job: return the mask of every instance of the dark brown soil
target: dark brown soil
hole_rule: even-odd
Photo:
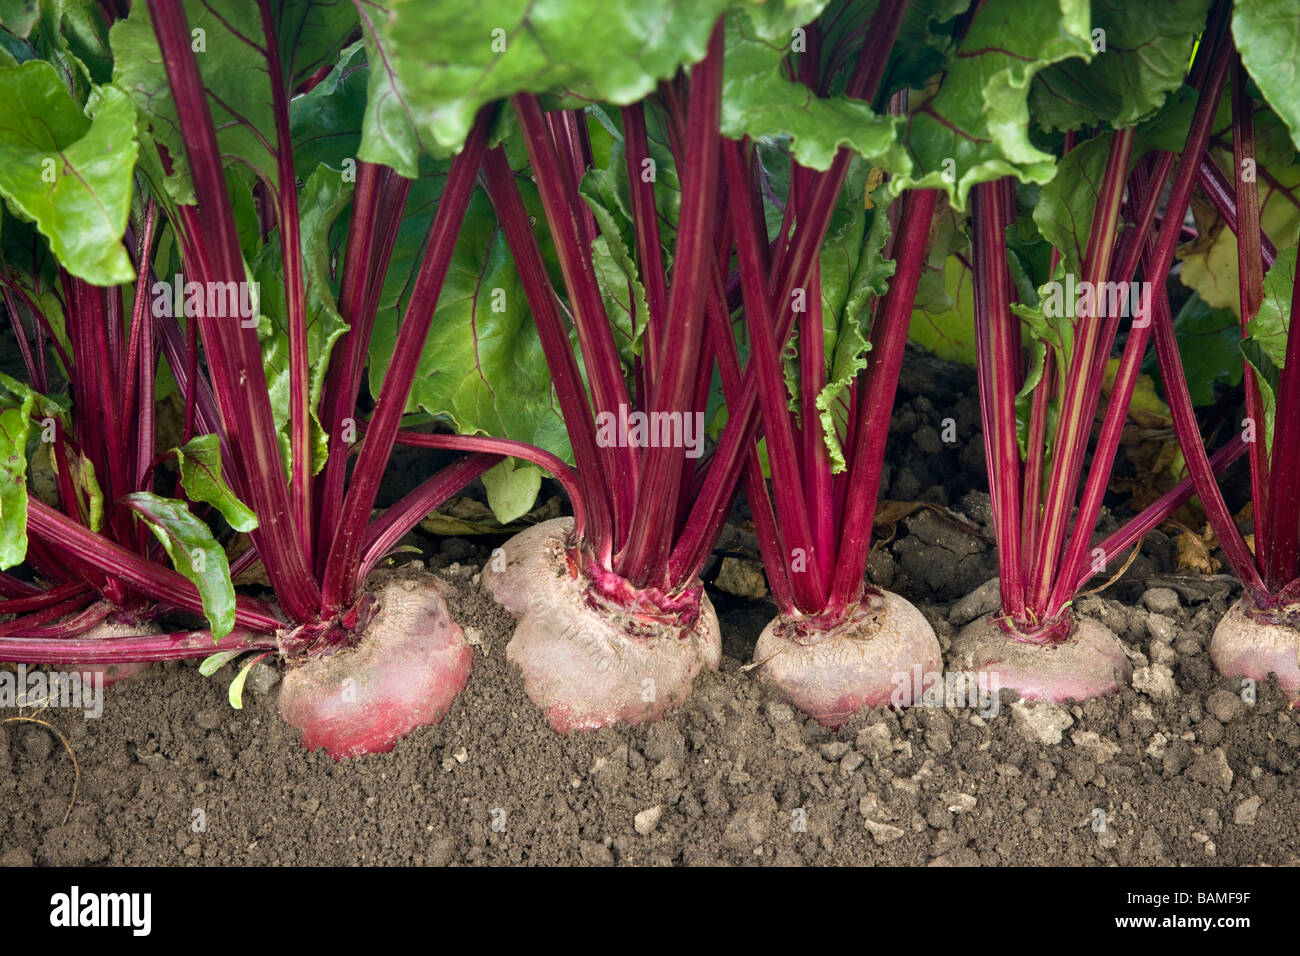
[[[1300,861],[1300,792],[1293,777],[1300,759],[1300,722],[1273,685],[1260,685],[1254,703],[1243,702],[1240,684],[1216,675],[1204,651],[1211,629],[1239,591],[1226,579],[1168,573],[1169,541],[1157,537],[1118,585],[1077,605],[1114,629],[1133,654],[1139,689],[1079,706],[1022,710],[1006,692],[994,717],[955,707],[864,714],[835,734],[799,717],[742,668],[773,606],[715,593],[725,638],[722,670],[701,677],[689,702],[657,725],[560,738],[551,732],[504,662],[512,621],[477,588],[475,567],[487,546],[454,539],[430,545],[426,558],[452,585],[452,612],[479,643],[473,676],[442,726],[418,730],[389,753],[340,763],[303,751],[275,713],[274,690],[246,691],[242,713],[226,703],[227,672],[204,679],[193,664],[164,664],[108,690],[101,719],[51,709],[40,715],[65,734],[82,768],[75,809],[64,823],[74,777],[70,757],[47,728],[30,724],[0,724],[0,864],[931,864],[1293,864]],[[994,574],[989,543],[921,510],[900,522],[896,539],[872,559],[872,576],[916,602],[935,626],[945,650],[958,622],[979,611],[980,598],[958,601]],[[970,392],[927,398],[917,388],[901,406],[915,420],[897,429],[888,497],[933,500],[980,526],[987,524],[987,498],[959,476],[983,469],[969,420],[958,448],[927,451],[940,407],[964,407]],[[1034,728],[1053,723],[1063,731],[1058,743],[1043,743]],[[743,548],[744,535],[732,529],[730,549]]]

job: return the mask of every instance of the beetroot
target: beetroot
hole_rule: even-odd
[[[279,713],[286,722],[303,730],[302,745],[308,749],[325,748],[335,759],[391,751],[396,741],[420,725],[440,723],[468,679],[474,657],[460,627],[452,621],[439,583],[424,575],[391,580],[375,595],[379,609],[366,626],[356,647],[288,668],[279,693]]]
[[[658,611],[647,603],[623,606],[603,598],[571,563],[565,544],[573,526],[570,519],[552,519],[513,536],[485,568],[483,582],[499,603],[519,619],[506,658],[522,671],[527,695],[544,711],[551,727],[559,733],[659,720],[667,709],[685,701],[701,668],[717,669],[722,655],[718,618],[701,587],[697,604],[681,611]]]
[[[1216,628],[1212,637],[1209,651],[1211,659],[1220,672],[1230,677],[1243,677],[1263,682],[1271,672],[1276,674],[1282,690],[1293,700],[1300,698],[1300,632],[1292,626],[1261,617],[1246,596],[1232,606]]]
[[[790,619],[781,616],[769,624],[760,635],[754,651],[754,664],[761,679],[772,682],[789,702],[825,726],[836,729],[863,708],[913,704],[911,674],[918,665],[923,673],[938,673],[941,666],[941,650],[931,625],[912,604],[890,591],[865,596],[849,615],[826,627],[818,618]],[[900,685],[905,688],[900,700],[895,694]]]
[[[1069,700],[1083,700],[1112,693],[1129,682],[1132,667],[1115,636],[1108,628],[1089,618],[1077,617],[1064,639],[1032,640],[1015,638],[999,625],[995,615],[990,614],[969,623],[959,634],[953,644],[953,653],[961,665],[986,678],[993,689],[1013,689],[1025,700],[1062,702]]]

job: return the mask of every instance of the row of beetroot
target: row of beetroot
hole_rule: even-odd
[[[0,569],[0,660],[103,667],[114,677],[154,660],[206,657],[205,671],[239,659],[232,700],[253,663],[272,656],[286,667],[280,713],[336,756],[384,750],[415,726],[440,719],[467,681],[473,657],[432,576],[374,572],[422,518],[478,478],[503,524],[530,511],[545,471],[566,489],[573,513],[513,537],[484,568],[484,586],[519,620],[507,654],[558,731],[658,719],[721,656],[718,621],[698,576],[743,485],[778,614],[755,647],[756,671],[805,712],[834,727],[862,708],[893,704],[898,674],[943,667],[933,629],[904,598],[869,586],[865,573],[896,385],[908,336],[963,343],[976,366],[1001,577],[1001,609],[962,632],[958,661],[1033,699],[1079,699],[1114,691],[1129,669],[1114,634],[1071,611],[1074,595],[1195,494],[1246,594],[1218,631],[1211,653],[1225,673],[1280,679],[1300,695],[1294,584],[1300,570],[1300,421],[1289,331],[1300,220],[1296,48],[1300,22],[1287,1],[1159,0],[1134,11],[1072,0],[867,0],[593,4],[319,4],[305,0],[105,2],[94,8],[51,3],[0,15],[0,196],[0,281],[26,379],[0,377]],[[1094,534],[1151,337],[1186,470],[1103,542]],[[381,512],[373,509],[397,444],[465,453]],[[1247,420],[1210,456],[1192,399],[1241,382]],[[1169,298],[1190,208],[1203,228],[1181,255],[1196,317],[1216,316],[1228,335],[1194,337]],[[1244,455],[1252,468],[1253,545],[1236,526],[1215,475]],[[231,580],[260,562],[272,594],[238,594]]]

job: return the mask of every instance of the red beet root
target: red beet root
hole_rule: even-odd
[[[986,615],[963,628],[953,643],[952,653],[961,666],[986,676],[993,689],[1013,689],[1025,700],[1061,702],[1069,700],[1083,700],[1113,693],[1131,679],[1131,665],[1113,633],[1100,623],[1085,617],[1077,617],[1073,631],[1065,640],[1053,644],[1014,640],[995,621],[995,615]]]
[[[1300,696],[1300,632],[1288,625],[1264,620],[1247,613],[1254,608],[1245,597],[1233,604],[1216,628],[1211,640],[1209,652],[1211,659],[1220,672],[1231,677],[1245,677],[1260,681],[1266,680],[1269,673],[1277,674],[1280,687],[1293,701]]]
[[[913,669],[919,665],[924,673],[939,672],[941,659],[940,647],[930,624],[915,607],[898,595],[887,591],[866,597],[848,617],[828,627],[820,627],[814,619],[786,620],[779,618],[771,622],[758,638],[753,657],[760,678],[774,684],[787,701],[825,726],[837,729],[861,709],[888,705],[911,706]]]
[[[308,750],[324,747],[335,759],[391,751],[396,741],[420,725],[440,723],[468,679],[474,655],[459,626],[451,620],[440,586],[429,576],[391,580],[375,596],[379,606],[356,646],[322,659],[314,659],[289,669],[280,687],[279,713],[286,722],[303,730],[302,745]]]
[[[555,518],[515,535],[488,564],[482,580],[497,601],[519,619],[506,658],[521,669],[527,694],[545,713],[549,724],[555,731],[591,730],[620,723],[635,724],[654,721],[689,696],[695,676],[705,667],[716,671],[721,657],[721,639],[716,613],[701,589],[698,605],[681,614],[651,613],[644,608],[620,607],[593,597],[587,582],[569,567],[565,543],[573,522]]]

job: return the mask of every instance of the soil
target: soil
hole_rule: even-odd
[[[1214,672],[1205,650],[1214,626],[1241,590],[1226,576],[1174,572],[1171,540],[1156,532],[1119,582],[1076,606],[1115,630],[1134,662],[1134,689],[1080,705],[1023,705],[1005,690],[993,709],[939,705],[861,714],[835,733],[799,716],[742,668],[774,606],[710,588],[725,635],[721,670],[701,675],[689,701],[655,725],[560,736],[550,730],[504,658],[514,621],[478,587],[477,569],[499,540],[416,537],[424,564],[448,582],[451,611],[477,645],[471,680],[441,725],[419,729],[386,754],[339,762],[299,748],[297,733],[278,720],[268,669],[251,677],[241,712],[226,703],[229,669],[204,679],[192,663],[158,665],[107,690],[102,717],[49,709],[38,716],[66,736],[81,768],[75,807],[65,822],[74,779],[72,760],[49,728],[31,723],[0,723],[0,865],[193,864],[571,864],[726,865],[1300,864],[1300,793],[1293,776],[1300,761],[1300,722],[1272,681],[1251,690]],[[990,609],[988,580],[995,574],[973,376],[909,354],[894,422],[883,496],[941,506],[911,511],[869,563],[873,579],[913,601],[933,624],[946,654],[958,627]],[[731,556],[752,553],[739,511],[719,551]]]

